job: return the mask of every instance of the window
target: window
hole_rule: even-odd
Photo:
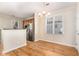
[[[64,28],[63,24],[64,26],[62,16],[55,16],[54,27],[54,31],[55,29],[54,34],[63,34],[63,26]]]
[[[46,27],[47,30],[45,31],[49,34],[53,34],[53,17],[49,17],[48,19],[47,17],[46,24],[47,24]]]
[[[50,16],[46,18],[46,33],[49,34],[63,34],[63,28],[64,30],[63,26],[64,28],[63,24],[64,26],[62,16],[60,16],[50,17]]]

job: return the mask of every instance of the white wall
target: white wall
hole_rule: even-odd
[[[75,46],[76,42],[75,44],[75,37],[76,39],[75,34],[76,27],[75,27],[76,13],[76,5],[72,5],[72,6],[62,9],[55,10],[53,11],[54,10],[50,11],[50,12],[52,16],[61,15],[63,16],[64,20],[64,34],[62,35],[48,35],[45,31],[45,16],[43,16],[39,17],[36,12],[35,16],[35,36],[36,34],[35,38],[36,42],[38,40],[44,40],[52,42],[54,42],[67,45],[70,46]]]
[[[77,3],[77,17],[76,24],[77,28],[76,33],[76,40],[77,46],[76,47],[78,50],[79,52],[79,3]]]
[[[77,13],[76,11],[77,15],[76,13],[77,17],[77,22],[76,20],[77,24],[76,22],[77,28],[77,33],[79,33],[79,3],[77,3]]]
[[[0,14],[0,29],[3,28],[13,28],[13,26],[16,20],[18,20],[18,18],[8,15],[2,14]]]

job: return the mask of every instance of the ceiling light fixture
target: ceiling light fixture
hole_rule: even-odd
[[[46,13],[46,11],[44,11],[41,13],[45,15]]]
[[[38,13],[38,16],[42,16],[42,14],[40,13]]]
[[[40,13],[38,13],[38,16],[48,16],[52,13],[44,11]]]
[[[50,15],[50,12],[46,12],[44,9],[43,11],[37,14],[40,16],[43,16],[41,15],[46,16]],[[47,8],[48,5],[49,7],[50,3],[48,2],[44,2],[43,5],[45,6],[42,6]]]

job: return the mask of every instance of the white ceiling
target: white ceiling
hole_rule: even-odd
[[[48,2],[0,2],[0,13],[6,14],[9,15],[14,15],[12,16],[23,18],[33,16],[34,13],[39,11],[48,10],[53,10],[66,7],[69,6],[71,6],[76,3],[72,2],[74,3],[68,2],[49,2],[50,4],[48,6],[44,5]]]

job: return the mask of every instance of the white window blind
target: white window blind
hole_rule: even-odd
[[[63,34],[63,29],[64,25],[63,27],[64,23],[63,25],[63,20],[62,16],[55,16],[54,27],[55,31],[53,32],[56,34]]]
[[[46,30],[47,34],[63,34],[64,24],[63,25],[63,20],[62,16],[58,16],[50,17],[50,16],[46,18]]]

